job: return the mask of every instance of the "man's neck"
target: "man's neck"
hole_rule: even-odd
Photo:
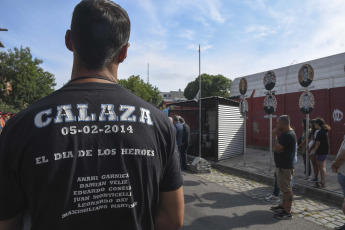
[[[284,129],[283,128],[282,133],[283,133],[287,132],[293,129],[290,128],[292,127],[288,127]]]
[[[95,78],[82,79],[74,81],[73,83],[94,82],[107,83],[111,83],[110,81],[117,83],[118,82],[117,77],[118,64],[113,64],[113,63],[108,67],[110,68],[105,68],[98,70],[89,70],[85,68],[76,61],[74,61],[73,66],[71,77],[71,81],[78,78],[87,76],[91,77],[93,76],[100,77],[105,79],[109,79],[111,81]]]

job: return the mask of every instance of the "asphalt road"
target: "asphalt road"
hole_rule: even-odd
[[[299,229],[310,230],[328,229],[306,220],[295,216],[293,220],[278,220],[273,217],[273,212],[268,210],[271,206],[262,203],[254,199],[233,191],[227,188],[220,186],[215,183],[206,181],[194,175],[183,172],[184,177],[185,209],[185,214],[183,230],[210,230],[247,229],[260,230],[258,229],[273,230],[295,230]]]

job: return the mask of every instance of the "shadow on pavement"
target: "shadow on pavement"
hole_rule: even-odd
[[[194,181],[184,181],[183,186],[196,186],[200,185],[200,182]]]
[[[254,203],[251,201],[247,201],[243,202],[243,199],[241,199],[243,195],[240,194],[236,195],[232,195],[227,193],[217,192],[209,192],[211,193],[206,193],[201,196],[202,199],[208,201],[214,201],[211,203],[207,202],[194,204],[196,205],[194,206],[201,207],[209,207],[213,209],[222,209],[235,207],[251,205]]]
[[[205,226],[209,226],[209,229],[222,230],[226,230],[236,228],[245,228],[254,225],[268,225],[276,223],[280,221],[271,217],[269,218],[267,217],[273,215],[273,213],[269,211],[252,211],[240,216],[234,214],[233,217],[229,217],[216,215],[212,216],[201,217],[195,220],[189,225],[182,228],[184,230],[196,230],[205,229]]]

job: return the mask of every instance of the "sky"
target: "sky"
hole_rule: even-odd
[[[231,79],[298,63],[340,53],[345,52],[345,1],[341,0],[182,0],[119,0],[115,2],[121,5],[128,13],[131,20],[131,29],[130,46],[127,59],[119,67],[119,79],[125,79],[132,75],[140,75],[141,79],[147,80],[147,64],[150,63],[150,83],[163,91],[184,90],[187,84],[198,76],[198,45],[201,44],[201,72],[209,74],[221,74]],[[73,60],[73,55],[65,46],[64,39],[66,30],[70,28],[71,17],[74,7],[79,1],[71,0],[1,0],[0,7],[0,28],[7,28],[9,32],[0,32],[0,41],[9,49],[22,46],[31,48],[33,56],[43,60],[42,67],[55,75],[57,84],[56,90],[70,79]]]

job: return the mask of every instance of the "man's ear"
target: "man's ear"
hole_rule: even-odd
[[[68,50],[72,51],[72,52],[74,51],[72,38],[72,34],[71,30],[67,30],[66,32],[65,39],[65,44]]]
[[[126,45],[122,46],[122,47],[118,56],[117,61],[118,63],[122,63],[126,58],[127,56],[127,52],[130,45],[128,42]]]

